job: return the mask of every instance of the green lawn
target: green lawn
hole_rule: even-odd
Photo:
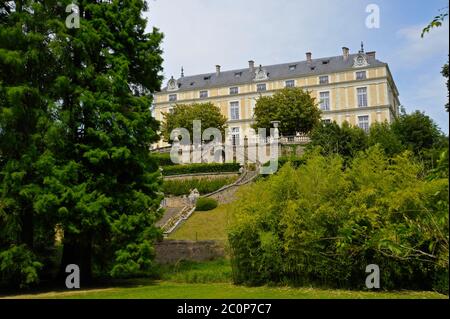
[[[12,296],[19,298],[42,298],[59,299],[63,298],[98,299],[108,298],[115,299],[232,299],[358,299],[444,299],[449,297],[433,292],[410,291],[388,292],[381,291],[377,292],[321,289],[313,288],[271,287],[267,286],[257,287],[236,286],[231,283],[231,268],[228,260],[219,260],[205,263],[183,262],[176,265],[165,266],[160,269],[160,280],[142,279],[136,279],[117,282],[106,288],[69,291],[55,291],[43,293]]]
[[[223,205],[220,205],[213,210],[205,212],[196,212],[187,219],[176,231],[169,235],[169,239],[188,240],[216,240],[225,241],[227,238],[226,228],[228,224],[228,216],[231,204],[227,204]]]
[[[445,299],[449,297],[433,292],[414,292],[410,291],[392,292],[359,292],[340,290],[327,290],[308,288],[268,287],[252,287],[236,286],[230,283],[218,283],[196,284],[179,283],[162,281],[156,281],[156,282],[138,285],[134,287],[98,289],[66,292],[52,292],[34,295],[21,295],[20,298],[40,298],[61,299],[59,298],[102,299],[106,298],[115,299],[172,299],[194,299],[198,298],[211,299],[230,299],[234,298],[241,299]]]

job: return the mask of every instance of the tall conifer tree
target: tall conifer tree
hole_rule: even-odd
[[[152,265],[153,243],[161,234],[153,225],[158,214],[160,177],[158,170],[149,153],[150,144],[157,140],[158,123],[150,114],[152,93],[161,86],[161,46],[162,34],[156,29],[146,32],[147,21],[141,16],[147,8],[145,0],[124,0],[102,1],[78,1],[80,28],[68,28],[65,22],[68,15],[66,8],[72,1],[12,1],[11,12],[2,7],[0,15],[0,24],[9,26],[11,33],[32,38],[23,44],[23,53],[15,48],[3,48],[5,42],[0,40],[0,67],[18,69],[2,75],[0,89],[2,114],[20,112],[18,101],[28,101],[31,109],[22,113],[24,118],[34,116],[32,124],[19,117],[14,118],[2,117],[0,132],[2,136],[1,153],[2,215],[0,225],[2,234],[6,228],[17,231],[23,223],[6,224],[12,217],[23,213],[26,206],[40,220],[46,221],[47,233],[53,236],[55,229],[61,229],[63,249],[60,270],[63,274],[67,264],[79,264],[83,280],[89,280],[93,270],[117,276],[135,274],[149,270]],[[13,165],[8,144],[20,149],[16,162],[20,165],[30,165],[24,176],[37,176],[33,194],[19,184],[15,189],[10,188],[11,179],[5,170]],[[36,100],[10,98],[9,88],[18,80],[34,87]],[[23,24],[13,21],[13,16],[19,15],[19,4],[26,3],[30,8],[23,19],[37,24],[41,21],[42,29],[33,29],[33,35],[21,35]],[[25,140],[35,136],[29,147],[37,150],[32,158],[24,156],[24,148],[11,138],[23,135]],[[32,58],[40,58],[34,70],[25,69],[19,59],[25,59],[27,50]],[[30,202],[11,205],[11,197],[27,195]],[[29,47],[32,40],[41,44],[42,48]],[[25,243],[31,253],[36,253],[30,244]],[[38,257],[29,261],[43,261]],[[8,37],[3,30],[0,36]],[[31,135],[30,128],[37,133]],[[22,79],[15,77],[21,73]]]

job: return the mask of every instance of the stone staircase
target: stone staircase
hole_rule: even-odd
[[[167,207],[164,215],[156,224],[156,226],[161,227],[166,237],[180,226],[185,221],[190,217],[195,210],[195,206],[187,201],[186,200],[185,205],[178,205],[178,207]],[[211,193],[202,196],[200,197],[212,198],[216,199],[221,204],[226,204],[233,201],[235,198],[235,193],[238,188],[251,182],[257,178],[259,174],[259,165],[256,165],[256,169],[252,171],[244,169],[240,177],[233,183],[225,186]]]

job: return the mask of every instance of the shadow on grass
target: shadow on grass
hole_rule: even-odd
[[[144,286],[148,286],[157,285],[161,280],[169,282],[180,283],[227,283],[231,282],[231,268],[229,260],[221,259],[207,262],[197,262],[183,261],[173,264],[159,265],[152,274],[147,277],[139,277],[118,279],[116,278],[97,278],[88,284],[81,282],[81,289],[67,289],[63,280],[52,280],[42,281],[39,286],[21,289],[0,289],[0,298],[20,297],[22,295],[26,295],[30,296],[50,293],[87,292],[97,290],[119,288],[136,288]]]

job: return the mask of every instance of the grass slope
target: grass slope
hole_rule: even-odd
[[[230,206],[232,204],[227,204],[223,205],[220,205],[216,208],[210,211],[204,212],[196,212],[176,230],[171,234],[169,235],[169,239],[188,240],[216,240],[225,241],[227,238],[226,228],[227,228],[229,218],[228,217]]]

